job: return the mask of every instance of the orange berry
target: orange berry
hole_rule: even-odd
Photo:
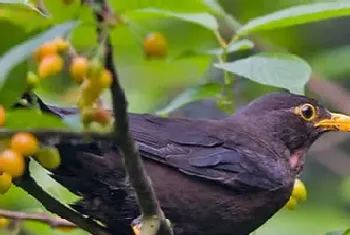
[[[77,57],[73,59],[70,69],[70,72],[73,79],[78,82],[82,82],[87,73],[88,67],[89,67],[89,63],[87,59],[84,57]]]
[[[56,54],[52,54],[52,55],[45,56],[41,62],[40,61],[39,69],[38,73],[41,78],[44,78],[55,75],[56,74],[61,71],[64,65],[64,61],[63,60],[60,56]]]
[[[98,82],[101,87],[104,88],[110,88],[113,80],[112,75],[110,71],[106,69],[104,69],[101,74]]]
[[[148,34],[143,43],[143,46],[144,52],[147,58],[163,58],[166,56],[168,47],[166,38],[165,37],[163,34],[158,32],[159,33],[152,33]]]
[[[23,132],[19,132],[15,134],[14,134],[11,139],[10,144],[11,149],[20,153],[25,156],[30,156],[36,154],[39,150],[39,142],[37,138],[30,133]]]
[[[135,224],[137,225],[133,225],[132,228],[134,235],[140,235],[141,233],[141,229],[142,225],[140,224]]]
[[[5,110],[3,106],[1,104],[0,106],[0,126],[3,126],[5,122],[6,116]]]
[[[51,147],[47,147],[41,149],[36,157],[40,164],[40,165],[49,170],[51,170],[55,169],[59,167],[61,163],[61,157],[59,151],[55,148]]]
[[[13,150],[9,149],[7,149],[0,153],[0,171],[3,172],[7,173],[13,177],[19,177],[23,175],[25,168],[25,162],[23,156],[19,153]]]
[[[0,173],[0,194],[3,194],[7,192],[11,186],[12,184],[12,179],[11,175],[7,174],[9,173],[2,172],[4,173]]]
[[[69,46],[69,45],[68,41],[67,41],[60,37],[56,38],[53,42],[53,44],[55,44],[57,48],[57,51],[60,52],[64,52],[68,50]]]
[[[55,43],[51,42],[46,42],[46,43],[42,45],[39,49],[34,52],[34,56],[37,61],[38,62],[39,62],[49,55],[52,55],[57,53],[58,51],[57,45]]]
[[[106,110],[102,108],[98,108],[96,111],[94,117],[95,115],[95,121],[103,125],[104,125],[109,123],[111,119],[111,113]]]

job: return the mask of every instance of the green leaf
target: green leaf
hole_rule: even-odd
[[[50,18],[56,23],[61,23],[74,19],[79,19],[80,22],[85,23],[91,24],[92,28],[94,26],[95,22],[95,21],[92,8],[86,4],[81,4],[80,1],[74,1],[70,4],[68,5],[64,3],[64,1],[43,0],[45,6],[48,12],[50,12]]]
[[[209,12],[217,14],[221,13],[214,10],[213,7],[206,3],[202,0],[190,0],[192,1],[184,0],[172,0],[160,1],[138,0],[130,0],[126,1],[110,1],[110,3],[115,12],[122,13],[124,14],[125,12],[140,9],[152,7],[176,12],[184,12],[188,13],[197,12]]]
[[[66,130],[71,128],[67,125],[64,121],[58,117],[50,114],[44,114],[36,110],[18,110],[14,111],[6,111],[6,118],[4,126],[5,128],[17,130],[36,129],[49,129],[51,130],[62,129]]]
[[[343,235],[343,231],[334,231],[330,232],[327,232],[322,235]]]
[[[186,104],[199,100],[207,98],[217,97],[221,93],[222,85],[218,83],[207,83],[195,87],[189,88],[182,93],[173,100],[163,109],[156,112],[157,115],[165,116],[171,112],[177,109]]]
[[[318,53],[312,58],[309,61],[313,68],[319,72],[327,78],[333,79],[348,75],[350,72],[349,59],[350,61],[350,46],[342,46],[337,48],[328,50]]]
[[[347,231],[334,231],[325,233],[324,235],[350,235],[350,229],[345,230]]]
[[[236,38],[237,37],[260,31],[268,30],[290,26],[314,22],[336,17],[350,15],[350,2],[334,2],[318,3],[302,5],[297,6],[285,9],[263,16],[254,19],[250,21],[246,24],[241,27],[237,32]]]
[[[259,83],[272,86],[289,89],[292,93],[303,94],[305,85],[309,79],[312,71],[308,63],[292,54],[278,53],[261,53],[251,57],[228,63],[215,64],[216,67],[233,73],[240,76],[245,77]]]
[[[50,172],[43,168],[38,162],[33,159],[30,160],[29,168],[31,176],[36,180],[36,181],[47,193],[56,198],[56,200],[57,200],[65,205],[67,205],[75,203],[81,198],[71,192],[56,181],[50,177]]]
[[[133,11],[128,13],[127,16],[130,16],[140,14],[144,14],[144,13],[157,15],[170,17],[174,17],[184,21],[196,24],[202,26],[211,30],[215,30],[218,28],[218,24],[214,16],[213,16],[208,13],[177,13],[160,9],[152,8],[145,8],[147,9],[142,9]]]
[[[58,36],[63,34],[71,30],[77,26],[77,22],[69,22],[64,24],[58,25],[21,44],[11,49],[0,58],[0,103],[6,107],[10,106],[17,101],[17,100],[22,94],[24,92],[26,75],[25,73],[20,76],[18,75],[15,77],[8,76],[11,71],[16,70],[19,66],[23,66],[23,62],[32,55],[33,51],[38,48],[47,41],[51,40]]]
[[[39,30],[52,24],[52,19],[45,16],[36,7],[29,4],[20,4],[0,4],[1,12],[0,16],[0,20],[5,20],[20,26],[29,32]]]
[[[244,39],[231,44],[228,46],[227,51],[229,53],[236,52],[236,51],[252,49],[254,47],[254,43],[252,41],[245,39]],[[210,54],[221,55],[224,51],[224,49],[220,48],[215,49],[209,50],[206,52]]]

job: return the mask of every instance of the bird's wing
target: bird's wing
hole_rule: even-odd
[[[176,119],[168,119],[147,115],[136,115],[132,114],[130,117],[131,130],[138,143],[140,152],[145,157],[160,161],[166,165],[174,167],[185,174],[226,185],[238,190],[247,190],[272,189],[280,186],[278,165],[273,163],[268,156],[239,147],[235,148],[229,148],[225,147],[225,141],[221,140],[213,135],[208,135],[205,125],[208,123],[200,120]]]

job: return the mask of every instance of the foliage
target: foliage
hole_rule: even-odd
[[[187,104],[209,98],[217,101],[221,109],[231,114],[242,103],[242,99],[235,99],[235,93],[240,94],[250,90],[243,98],[250,99],[264,92],[264,88],[269,91],[284,88],[294,93],[303,94],[312,72],[311,67],[319,69],[327,75],[337,77],[348,74],[349,67],[346,63],[349,50],[348,46],[325,51],[306,61],[304,54],[284,52],[255,52],[269,50],[254,41],[255,33],[280,29],[350,15],[350,4],[345,1],[341,2],[313,3],[295,6],[269,13],[265,13],[241,25],[229,11],[225,12],[225,4],[214,0],[204,0],[180,1],[171,0],[167,1],[111,1],[113,8],[118,15],[117,19],[111,19],[111,24],[106,29],[111,35],[112,44],[115,49],[116,64],[130,104],[130,112],[152,112],[165,116]],[[63,36],[69,40],[76,51],[90,58],[97,54],[100,46],[96,42],[96,24],[91,9],[76,0],[68,5],[61,1],[44,0],[43,2],[49,14],[42,13],[33,3],[23,0],[13,1],[1,0],[0,29],[6,33],[0,40],[0,71],[0,103],[7,108],[19,100],[27,87],[26,80],[27,72],[36,68],[31,56],[33,52],[46,42],[54,39],[58,36]],[[41,114],[35,108],[29,111],[25,110],[6,113],[9,117],[4,125],[10,129],[61,129],[78,131],[82,128],[79,116],[62,121],[54,117]],[[65,68],[61,73],[43,81],[33,90],[47,102],[59,105],[76,105],[79,97],[79,86],[69,78],[69,68]],[[42,209],[39,203],[26,195],[23,191],[13,187],[8,194],[0,198],[0,206],[6,208],[36,211]],[[167,40],[168,52],[166,58],[150,60],[146,58],[142,47],[144,39],[149,32],[161,32]],[[33,172],[45,189],[63,201],[72,201],[77,198],[52,181],[39,165],[32,163]],[[38,234],[60,234],[36,223],[24,223],[25,229]],[[347,222],[341,221],[332,225],[346,229]],[[104,92],[104,102],[109,105],[110,93]],[[324,234],[348,234],[349,230],[339,232],[329,232]],[[273,228],[268,225],[269,231],[265,234],[272,234]],[[75,231],[71,234],[82,234],[82,231]],[[336,220],[341,216],[334,212]],[[250,3],[245,3],[249,12]],[[16,203],[12,202],[11,197],[17,199]],[[285,216],[284,223],[290,218]],[[287,1],[293,5],[293,0]],[[248,41],[247,36],[253,36]],[[64,58],[66,63],[70,58]],[[322,227],[331,230],[334,228]],[[272,87],[267,89],[264,85]],[[166,105],[164,100],[169,100]]]

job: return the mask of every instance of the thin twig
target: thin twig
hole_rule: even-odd
[[[13,183],[22,188],[29,193],[35,198],[42,203],[43,206],[49,211],[57,214],[63,218],[70,221],[85,230],[92,234],[97,235],[108,235],[106,229],[94,221],[90,219],[85,217],[77,212],[62,204],[40,187],[30,175],[28,171],[22,178],[20,178]]]
[[[123,90],[119,83],[118,74],[114,64],[113,53],[113,49],[108,35],[107,39],[104,43],[105,61],[105,67],[109,69],[113,76],[113,82],[111,87],[113,111],[115,119],[114,126],[115,140],[119,150],[123,158],[128,175],[129,180],[136,193],[137,198],[142,214],[142,225],[141,234],[145,234],[150,235],[157,234],[172,235],[172,230],[168,224],[159,204],[150,179],[145,170],[143,162],[139,154],[134,140],[129,130],[129,127],[127,111],[127,101]],[[113,12],[106,1],[98,1],[102,3],[102,11],[95,11],[96,18],[98,22],[103,23],[105,19],[105,16],[110,16]],[[101,34],[101,30],[97,28],[99,36]]]
[[[0,216],[8,219],[20,221],[34,221],[43,223],[48,225],[53,228],[61,227],[65,227],[76,228],[78,227],[73,223],[61,218],[52,216],[45,213],[29,213],[17,211],[13,211],[5,210],[0,209]]]

